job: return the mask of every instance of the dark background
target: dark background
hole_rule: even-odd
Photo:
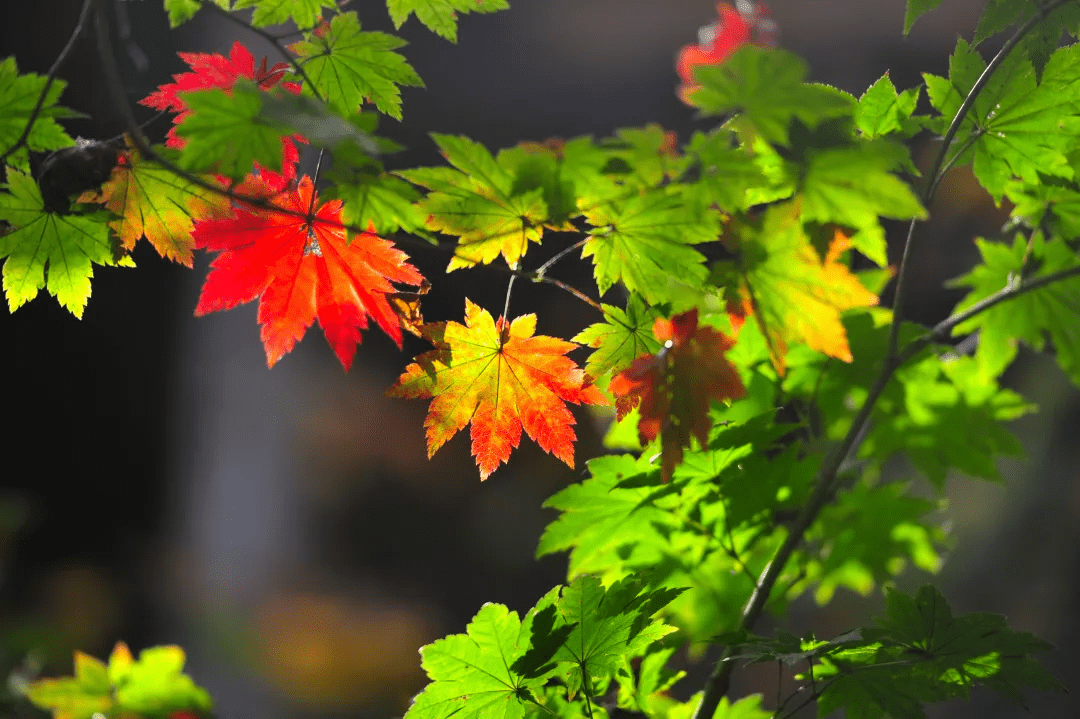
[[[485,600],[524,610],[565,575],[563,558],[532,559],[536,541],[551,516],[539,508],[544,499],[580,475],[584,460],[600,452],[599,426],[580,413],[577,473],[524,441],[509,463],[481,486],[465,438],[455,438],[429,462],[423,444],[424,403],[385,399],[381,394],[424,343],[408,338],[402,354],[379,332],[366,332],[351,374],[344,374],[316,328],[271,371],[266,368],[253,305],[195,320],[191,314],[208,261],[198,256],[194,271],[166,263],[142,242],[134,254],[139,269],[95,268],[94,293],[80,322],[44,293],[12,316],[0,309],[2,400],[8,416],[0,512],[0,628],[8,630],[7,659],[44,640],[49,669],[68,672],[71,645],[101,656],[120,638],[137,648],[176,641],[188,649],[190,672],[212,692],[223,717],[398,716],[422,683],[416,647],[462,627]],[[709,127],[675,98],[674,53],[715,16],[711,0],[511,0],[511,11],[462,18],[456,47],[410,20],[400,32],[411,44],[403,50],[428,87],[403,90],[405,122],[384,121],[382,132],[410,148],[390,161],[392,167],[440,163],[427,131],[467,134],[494,149],[529,139],[606,134],[656,121],[686,140],[694,129]],[[994,610],[1059,646],[1046,659],[1063,684],[1080,687],[1075,661],[1080,485],[1076,481],[1078,398],[1051,360],[1026,355],[1007,379],[1043,409],[1016,426],[1029,452],[1028,461],[1001,463],[1006,483],[994,487],[957,477],[948,483],[956,547],[940,578],[957,611]],[[898,88],[916,84],[923,69],[942,74],[957,33],[969,37],[982,3],[948,0],[902,39],[903,0],[774,1],[771,6],[783,46],[808,58],[813,78],[859,94],[888,69]],[[972,237],[995,232],[1005,216],[962,170],[945,180],[916,250],[910,312],[928,323],[946,316],[959,294],[940,288],[976,260]],[[131,31],[118,46],[132,103],[185,69],[176,51],[227,52],[235,38],[274,63],[278,56],[256,37],[207,14],[171,33],[159,1],[119,3]],[[10,0],[0,5],[0,57],[15,54],[21,71],[46,72],[74,26],[81,3]],[[427,319],[460,319],[465,295],[496,313],[505,297],[506,275],[482,269],[442,276],[446,257],[404,244],[435,287],[423,306]],[[61,102],[93,117],[69,123],[73,136],[111,138],[124,129],[100,80],[92,33],[86,33],[59,75],[70,82]],[[567,338],[596,319],[585,306],[552,288],[517,284],[511,313],[539,312],[539,332]],[[793,628],[836,634],[864,620],[880,603],[842,593],[825,611],[800,602],[787,620]],[[980,694],[973,704],[949,705],[934,716],[1011,717],[1021,709]],[[1038,695],[1031,700],[1031,716],[1074,717],[1078,707],[1069,695]],[[382,2],[357,2],[366,29],[391,30]],[[587,288],[589,268],[564,261],[557,276]],[[531,258],[538,264],[561,247],[549,241]],[[147,130],[160,139],[167,120]]]

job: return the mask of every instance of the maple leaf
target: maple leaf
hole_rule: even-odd
[[[723,355],[734,346],[734,340],[712,328],[698,323],[698,312],[695,308],[667,319],[659,318],[654,325],[654,336],[665,345],[659,353],[641,356],[610,382],[609,389],[616,396],[630,399],[620,407],[622,416],[640,402],[639,438],[643,444],[661,436],[662,474],[665,482],[670,478],[676,465],[682,461],[684,447],[690,447],[690,437],[696,438],[702,448],[706,446],[712,421],[708,412],[710,399],[722,401],[744,397],[746,391],[736,369]]]
[[[611,305],[602,305],[606,321],[590,325],[574,337],[572,341],[595,348],[585,366],[586,373],[593,379],[597,379],[611,371],[622,370],[643,354],[660,351],[661,346],[652,335],[650,325],[660,316],[656,308],[648,308],[638,294],[630,294],[625,311]]]
[[[34,298],[43,287],[74,315],[80,319],[91,292],[92,264],[134,266],[130,258],[118,259],[106,225],[101,216],[85,215],[60,215],[45,211],[41,193],[33,179],[9,166],[7,173],[7,193],[0,193],[0,219],[16,228],[0,238],[0,257],[7,257],[3,269],[3,285],[9,308],[13,312],[24,303]]]
[[[454,321],[424,325],[424,336],[437,347],[417,357],[386,395],[393,397],[433,399],[425,422],[429,457],[457,432],[471,422],[472,455],[476,458],[483,481],[519,446],[522,429],[545,450],[573,467],[574,419],[565,403],[609,404],[608,400],[589,382],[584,372],[565,354],[579,345],[548,336],[535,335],[536,315],[524,315],[510,322],[501,317],[496,323],[488,312],[466,299],[465,326]]]
[[[621,201],[592,204],[591,199],[583,198],[579,202],[588,221],[593,226],[582,248],[582,257],[594,257],[594,276],[602,295],[616,282],[621,280],[627,290],[639,293],[649,302],[658,303],[671,300],[674,289],[685,286],[698,287],[707,274],[703,264],[705,257],[690,245],[716,240],[719,227],[716,213],[708,209],[699,210],[689,206],[685,193],[665,190],[658,190]]]
[[[251,7],[255,8],[252,18],[252,26],[259,27],[281,24],[293,20],[299,29],[306,29],[315,25],[321,20],[323,8],[336,8],[335,0],[237,0],[234,8],[238,9]]]
[[[230,91],[239,78],[246,78],[254,81],[261,90],[268,90],[279,85],[295,95],[301,93],[301,86],[293,82],[281,82],[290,67],[288,63],[280,62],[267,69],[267,59],[263,57],[259,66],[255,67],[254,56],[237,40],[233,45],[228,58],[216,53],[177,53],[192,68],[191,72],[173,75],[175,82],[159,86],[158,90],[138,102],[158,110],[178,113],[173,119],[174,124],[167,133],[166,147],[181,149],[188,141],[177,133],[177,126],[192,115],[193,109],[181,94],[186,92],[215,89]],[[289,174],[289,168],[293,168],[300,157],[294,140],[304,141],[300,135],[280,138],[287,179],[295,178],[295,169]]]
[[[721,262],[714,265],[712,279],[735,292],[729,300],[729,310],[737,327],[748,316],[754,316],[767,340],[771,359],[778,372],[784,372],[788,343],[800,342],[819,352],[851,363],[852,357],[845,330],[840,320],[840,311],[877,305],[878,297],[862,285],[841,258],[850,245],[848,237],[836,229],[823,262],[802,230],[797,213],[798,201],[770,207],[759,224],[744,226],[738,234],[737,241],[740,258],[737,263]]]
[[[291,350],[316,318],[344,368],[348,371],[369,316],[401,347],[401,323],[386,297],[395,291],[391,282],[419,285],[423,278],[394,245],[368,231],[350,239],[341,224],[341,200],[318,205],[311,178],[304,176],[293,190],[274,193],[269,201],[286,212],[274,212],[243,205],[237,206],[234,217],[197,222],[193,232],[196,248],[218,252],[201,292],[195,314],[199,316],[260,298],[258,318],[269,367]],[[238,188],[244,194],[270,191],[263,180],[252,177]]]
[[[194,221],[222,215],[227,212],[227,200],[221,195],[196,185],[158,164],[144,160],[129,142],[129,150],[122,154],[110,177],[99,190],[85,192],[77,201],[102,203],[118,217],[108,224],[116,233],[124,249],[130,252],[139,238],[145,236],[161,256],[191,268],[193,243],[191,232]]]
[[[387,7],[396,28],[400,28],[407,18],[414,12],[418,20],[434,32],[452,42],[457,41],[457,13],[481,12],[489,13],[508,8],[508,0],[387,0]]]
[[[417,168],[394,173],[431,191],[421,205],[429,214],[427,222],[428,229],[460,236],[459,243],[447,271],[482,263],[489,263],[501,254],[512,268],[526,252],[529,241],[539,243],[549,214],[542,187],[517,187],[515,174],[501,164],[481,145],[463,136],[457,137],[432,133],[433,138],[454,168],[436,167]]]
[[[372,102],[379,111],[400,120],[401,116],[400,86],[423,86],[423,82],[402,55],[393,51],[406,43],[398,37],[380,32],[362,32],[358,15],[354,11],[334,16],[328,26],[323,25],[304,39],[290,45],[289,50],[296,54],[313,86],[304,90],[322,96],[331,108],[346,116],[354,114],[364,101]]]
[[[55,104],[67,84],[60,78],[54,79],[41,103],[34,122],[25,140],[25,147],[11,153],[12,148],[22,135],[47,82],[46,77],[31,73],[19,75],[14,56],[0,60],[0,155],[5,155],[5,161],[21,170],[29,170],[27,150],[38,152],[53,150],[73,146],[75,142],[56,121],[56,118],[81,116],[63,107]]]

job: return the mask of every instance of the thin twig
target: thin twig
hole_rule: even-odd
[[[27,142],[33,127],[43,107],[50,89],[60,68],[73,48],[76,41],[83,31],[92,0],[84,0],[83,5],[76,26],[64,47],[48,71],[45,84],[38,97],[37,101],[28,118],[25,126],[21,134],[14,144],[0,155],[0,165]]]
[[[541,265],[533,274],[538,278],[542,278],[550,267],[567,255],[577,249],[581,247],[588,241],[587,237],[565,248]]]

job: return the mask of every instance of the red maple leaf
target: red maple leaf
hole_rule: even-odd
[[[533,313],[508,322],[504,317],[496,322],[487,311],[466,300],[465,325],[455,322],[424,324],[422,333],[437,348],[418,356],[387,392],[388,397],[432,398],[425,424],[429,457],[456,433],[471,422],[472,451],[483,481],[519,446],[522,429],[544,449],[573,468],[574,418],[565,403],[610,404],[606,397],[590,383],[584,372],[565,354],[579,345],[549,336],[535,335],[536,317]]]
[[[680,98],[689,105],[689,95],[699,88],[693,76],[693,69],[701,65],[713,65],[721,63],[741,46],[750,43],[760,45],[775,45],[775,23],[770,19],[768,9],[764,6],[744,1],[739,3],[739,9],[722,2],[716,5],[719,20],[699,29],[699,43],[681,48],[678,55],[676,67],[683,82],[678,91]]]
[[[341,223],[341,200],[318,205],[311,178],[304,176],[294,188],[280,190],[251,175],[238,189],[243,195],[265,196],[285,213],[239,204],[230,218],[199,221],[192,232],[196,248],[219,252],[203,285],[195,314],[199,316],[260,298],[258,318],[269,367],[291,350],[316,318],[345,370],[349,369],[369,316],[401,347],[401,323],[387,297],[396,291],[391,281],[418,286],[424,279],[393,244],[368,231],[349,238]]]
[[[268,69],[266,56],[262,58],[259,66],[255,67],[254,56],[237,40],[233,45],[228,58],[216,53],[178,53],[181,58],[191,66],[192,71],[172,76],[175,82],[162,85],[153,93],[139,102],[155,109],[179,113],[173,119],[174,124],[167,134],[166,146],[179,149],[183,147],[186,141],[176,133],[176,126],[192,113],[179,93],[216,88],[229,91],[240,77],[254,80],[262,90],[267,90],[279,84],[288,91],[298,95],[301,91],[300,84],[292,82],[280,82],[291,65],[284,62],[277,63]],[[291,138],[283,137],[283,169],[285,179],[295,179],[295,166],[299,159],[299,153],[294,141],[306,142],[302,136],[295,135]]]
[[[698,324],[697,308],[666,319],[658,318],[654,324],[654,335],[665,345],[659,353],[640,356],[629,368],[612,378],[608,388],[616,397],[620,419],[640,402],[639,438],[643,444],[661,436],[662,472],[664,482],[670,479],[676,465],[682,461],[684,447],[690,447],[690,437],[696,438],[700,446],[706,446],[711,422],[709,411],[710,398],[720,401],[743,398],[746,392],[737,370],[723,355],[734,346],[734,340],[710,327]]]

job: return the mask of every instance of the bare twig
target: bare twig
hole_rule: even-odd
[[[76,26],[64,47],[48,71],[45,84],[38,97],[37,101],[28,118],[22,133],[13,145],[0,154],[0,166],[12,154],[22,147],[28,140],[34,125],[43,107],[50,89],[60,68],[73,48],[76,41],[83,31],[92,0],[84,0]]]

